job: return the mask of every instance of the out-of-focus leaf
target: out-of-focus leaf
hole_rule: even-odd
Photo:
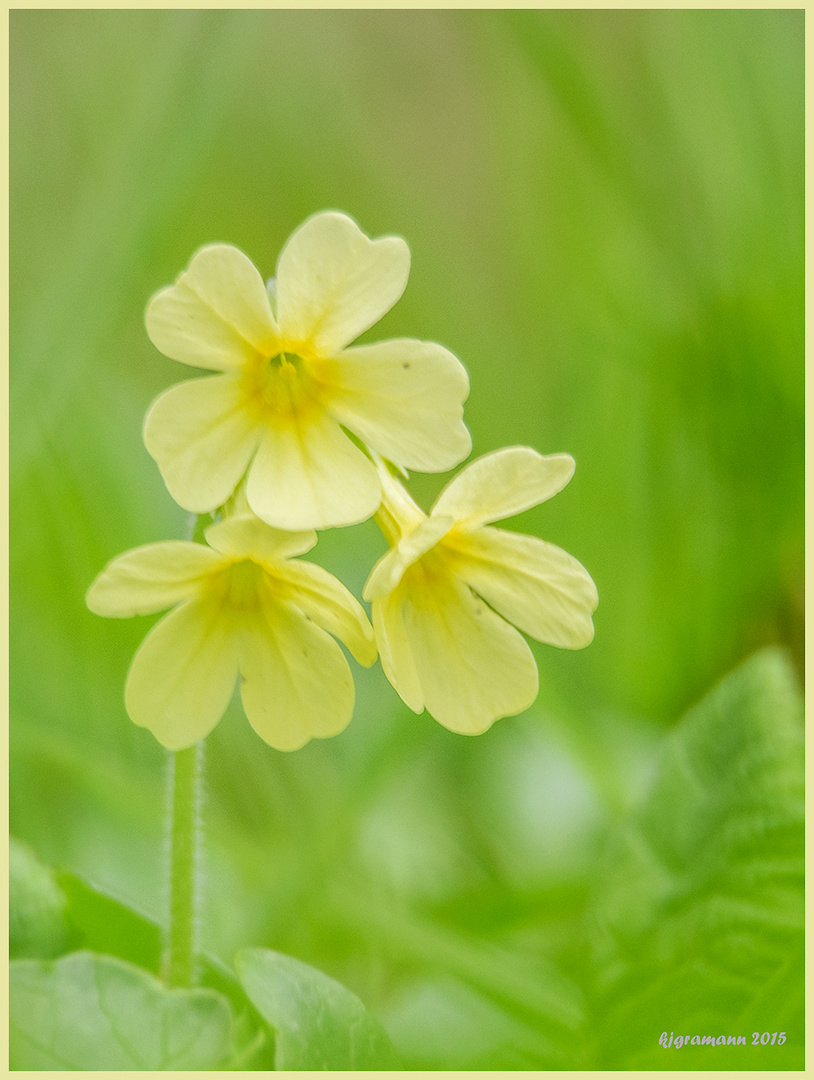
[[[395,958],[401,958],[442,971],[482,994],[544,1034],[560,1049],[571,1045],[583,1022],[584,1006],[579,988],[552,963],[538,956],[532,961],[514,950],[501,947],[468,934],[455,932],[404,912],[394,905],[386,906],[365,898],[364,906],[351,892],[336,889],[331,896],[334,903],[341,905],[343,917],[358,928],[365,922],[369,932],[377,932],[382,946]]]
[[[17,1070],[138,1070],[143,1071],[213,1069],[224,1063],[230,1051],[231,1019],[228,1001],[212,990],[168,990],[146,972],[114,958],[78,951],[53,963],[27,960],[13,961],[10,973],[10,1067]]]
[[[266,1071],[274,1070],[274,1037],[247,996],[244,988],[231,969],[216,957],[206,954],[198,957],[198,972],[200,985],[218,992],[230,1001],[233,1013],[232,1056],[223,1068],[230,1070],[242,1070],[246,1069]]]
[[[443,976],[418,979],[406,987],[389,1006],[386,1021],[396,1047],[408,1069],[475,1070],[495,1070],[556,1069],[563,1065],[564,1057],[545,1035],[490,999],[458,980]]]
[[[265,949],[248,949],[240,952],[236,959],[238,973],[249,997],[276,1034],[275,1066],[279,1070],[351,1070],[396,1069],[400,1067],[390,1040],[382,1027],[368,1012],[356,996],[327,975],[293,958]]]
[[[67,915],[72,943],[78,947],[112,955],[158,975],[162,956],[162,929],[159,924],[135,909],[92,885],[79,875],[63,871],[56,876],[63,891],[63,906],[67,897]],[[268,1070],[273,1067],[273,1042],[234,974],[214,956],[198,956],[199,982],[229,1000],[234,1015],[232,1056],[226,1067],[233,1070],[247,1068]]]
[[[629,1069],[670,1068],[759,1069],[803,1067],[803,706],[792,670],[783,653],[769,649],[750,658],[689,712],[669,739],[654,786],[642,807],[619,831],[608,850],[593,911],[597,931],[595,1015],[597,1022],[600,1067]],[[746,1046],[689,1046],[667,1052],[657,1044],[663,1030],[684,1036],[746,1036]],[[751,1046],[754,1031],[787,1032],[784,1045]]]
[[[67,940],[67,928],[65,915],[66,899],[50,869],[42,865],[28,846],[12,836],[9,842],[9,954],[11,958],[50,958],[58,955],[64,950]]]
[[[161,929],[159,925],[127,905],[97,889],[81,877],[68,871],[58,874],[58,881],[67,899],[67,911],[76,945],[80,948],[113,955],[157,974],[159,970],[161,954]]]

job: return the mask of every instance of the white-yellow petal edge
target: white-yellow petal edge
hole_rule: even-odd
[[[205,533],[206,542],[224,556],[232,559],[251,558],[260,563],[276,563],[311,550],[317,542],[316,533],[312,530],[290,532],[272,528],[251,513],[228,518],[209,527]]]
[[[123,618],[156,613],[194,596],[200,591],[202,579],[219,565],[220,560],[216,554],[204,545],[182,541],[168,541],[141,546],[114,558],[97,577],[87,592],[86,603],[90,610],[99,616]]]
[[[447,515],[471,526],[484,524],[517,514],[550,498],[565,486],[573,474],[575,465],[572,457],[566,454],[542,455],[528,447],[508,447],[483,456],[464,468],[442,491],[432,509],[431,516]]]
[[[397,339],[348,349],[321,366],[321,380],[327,409],[347,428],[390,461],[400,466],[425,472],[442,471],[454,467],[471,452],[471,436],[463,421],[463,404],[469,392],[469,381],[466,371],[454,355],[438,344],[411,339]]]
[[[424,708],[424,699],[420,680],[405,629],[402,607],[403,601],[403,590],[397,588],[394,592],[372,601],[372,619],[379,651],[379,656],[385,675],[406,705],[414,712],[421,713]]]
[[[194,366],[224,371],[238,367],[250,360],[260,351],[271,352],[279,336],[262,277],[247,257],[232,245],[216,244],[202,248],[193,256],[188,270],[181,274],[174,285],[160,291],[147,306],[146,323],[149,336],[159,350],[171,358]]]
[[[169,388],[154,401],[145,418],[144,439],[147,450],[157,463],[170,493],[182,507],[196,513],[209,513],[228,499],[243,475],[260,441],[259,426],[245,409],[237,380],[227,374],[194,379]]]
[[[462,582],[452,577],[435,580],[433,587],[426,587],[418,576],[404,587],[403,614],[406,636],[420,682],[426,709],[441,725],[461,734],[480,734],[498,718],[522,712],[533,703],[538,689],[537,667],[528,645],[519,632],[497,615]]]
[[[573,557],[561,549],[540,539],[485,526],[468,532],[454,532],[449,539],[458,555],[456,570],[496,611],[526,633],[541,641],[561,648],[578,649],[590,644],[594,634],[591,616],[598,603],[597,589],[585,568]]]
[[[337,578],[319,566],[308,562],[290,560],[274,569],[275,593],[290,601],[319,626],[343,642],[357,661],[368,668],[376,661],[377,649],[373,630],[362,606]]]
[[[347,215],[329,210],[312,216],[293,233],[282,251],[277,268],[277,312],[281,332],[287,342],[307,342],[318,356],[331,357],[379,320],[398,300],[406,287],[410,262],[409,248],[402,238],[391,236],[370,240]]]
[[[435,546],[438,542],[454,525],[452,517],[438,517],[426,518],[411,532],[405,536],[376,563],[363,589],[363,599],[370,601],[384,596],[393,591],[401,580],[406,570]]]

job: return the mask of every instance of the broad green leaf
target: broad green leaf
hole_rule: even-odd
[[[57,880],[67,900],[67,915],[73,944],[78,948],[111,955],[158,974],[160,970],[162,947],[162,929],[159,924],[130,905],[111,896],[93,885],[81,876],[67,871],[57,873]],[[239,982],[228,968],[214,956],[204,955],[197,957],[202,984],[223,994],[239,1009],[247,1008],[249,1003]]]
[[[355,995],[328,976],[300,961],[270,950],[257,948],[244,950],[235,958],[238,974],[249,997],[265,1020],[274,1028],[276,1035],[275,1067],[279,1070],[348,1070],[399,1069],[399,1064],[387,1034]]]
[[[216,991],[228,999],[232,1007],[233,1018],[232,1037],[233,1046],[230,1059],[223,1067],[228,1070],[253,1070],[268,1071],[274,1069],[274,1037],[247,996],[244,988],[231,969],[215,956],[205,954],[198,957],[199,984]]]
[[[11,836],[9,842],[9,954],[11,958],[50,958],[58,955],[64,950],[67,940],[67,928],[65,914],[66,900],[50,869],[42,865],[28,846]]]
[[[67,912],[71,925],[76,947],[115,956],[157,974],[160,966],[161,950],[161,929],[158,924],[129,906],[97,889],[79,875],[64,871],[59,873],[57,879],[67,899]]]
[[[212,990],[168,990],[146,972],[113,958],[79,951],[52,963],[27,960],[13,961],[10,972],[10,1068],[17,1070],[138,1070],[143,1071],[213,1069],[224,1063],[230,1051],[231,1017],[228,1002]]]
[[[597,930],[598,977],[594,1005],[597,1019],[600,1066],[612,1068],[698,1068],[735,1069],[802,1068],[803,996],[803,706],[792,670],[782,653],[771,650],[759,653],[733,672],[684,718],[668,740],[653,787],[642,808],[617,832],[599,877],[593,914]],[[746,1046],[661,1048],[657,1042],[664,1030],[684,1036],[746,1036]],[[784,1045],[751,1047],[754,1032],[786,1032]]]
[[[67,899],[67,911],[72,941],[77,947],[113,955],[157,974],[160,969],[162,941],[161,927],[142,913],[96,888],[79,875],[60,871],[57,878]],[[231,1070],[247,1067],[266,1069],[272,1067],[273,1043],[233,972],[214,957],[205,955],[198,958],[199,980],[202,985],[223,995],[231,1004],[234,1016],[232,1057],[227,1064]]]

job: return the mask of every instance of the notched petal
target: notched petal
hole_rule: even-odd
[[[219,566],[220,560],[216,554],[203,545],[184,541],[169,541],[140,546],[114,558],[97,577],[87,592],[86,603],[90,610],[100,616],[123,618],[156,613],[194,596],[200,591],[203,579]]]
[[[229,374],[194,379],[169,388],[154,401],[147,413],[144,424],[144,439],[147,450],[157,463],[170,493],[182,507],[196,513],[210,513],[229,498],[245,472],[260,442],[260,426],[247,412],[238,381]]]
[[[474,735],[484,732],[497,719],[522,712],[531,705],[537,695],[538,679],[536,664],[527,643],[517,631],[495,613],[462,582],[451,575],[445,580],[411,581],[403,602],[403,615],[406,635],[422,690],[426,709],[442,725],[457,733]]]
[[[471,436],[463,421],[463,404],[469,392],[469,377],[459,359],[439,344],[412,339],[397,339],[348,349],[320,365],[320,382],[326,407],[339,421],[371,447],[398,466],[427,472],[442,471],[453,467],[466,457],[471,449]]]
[[[241,696],[246,714],[253,728],[262,739],[277,750],[297,750],[312,738],[328,738],[344,730],[351,718],[355,699],[354,684],[347,660],[333,638],[285,601],[264,604],[255,619],[244,627],[240,641]]]
[[[252,360],[259,351],[268,354],[280,337],[262,278],[247,256],[231,245],[215,244],[200,249],[193,257],[188,270],[181,274],[174,285],[159,291],[147,307],[146,323],[149,336],[158,349],[169,357],[194,366],[224,371],[236,368]]]
[[[253,512],[273,527],[287,530],[322,529],[358,523],[370,517],[378,507],[381,497],[381,487],[374,465],[352,442],[333,419],[324,415],[276,427],[266,427],[260,448],[249,473],[247,489],[248,500]]]
[[[509,447],[484,455],[465,467],[442,491],[430,514],[452,515],[457,521],[474,526],[485,524],[518,514],[552,497],[566,485],[573,474],[575,466],[573,458],[566,454],[542,455],[528,447]]]
[[[405,704],[414,712],[420,714],[424,709],[424,697],[404,624],[401,590],[396,591],[372,602],[372,616],[382,668],[387,678]]]
[[[409,248],[402,238],[391,236],[371,241],[346,214],[329,211],[314,215],[297,229],[288,241],[279,259],[277,273],[277,309],[281,332],[287,341],[308,343],[315,354],[322,356],[332,356],[380,319],[398,301],[406,286],[410,262]]]
[[[133,722],[150,730],[162,745],[175,751],[189,747],[207,736],[221,718],[231,699],[237,676],[237,651],[235,637],[217,605],[205,599],[194,599],[183,604],[159,621],[146,637],[135,656],[128,675],[125,690],[125,704]]]
[[[451,533],[449,542],[456,552],[456,570],[493,608],[520,629],[541,641],[561,648],[578,649],[587,646],[595,636],[591,616],[598,603],[597,590],[589,574],[577,560],[558,547],[537,538],[490,527]]]

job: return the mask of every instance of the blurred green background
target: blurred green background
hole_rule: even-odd
[[[70,868],[158,918],[163,917],[165,752],[125,716],[122,688],[129,661],[152,620],[103,621],[84,609],[84,591],[107,559],[137,544],[186,535],[187,515],[173,504],[140,438],[144,411],[161,389],[190,375],[151,347],[142,318],[149,295],[181,272],[198,245],[221,240],[241,246],[268,278],[287,235],[311,212],[330,207],[349,212],[369,235],[402,234],[413,252],[406,295],[366,339],[405,335],[440,341],[464,361],[473,387],[465,411],[477,455],[511,443],[574,455],[578,470],[564,493],[509,525],[561,545],[586,565],[600,590],[594,644],[573,654],[532,644],[541,672],[537,704],[474,740],[454,735],[402,705],[380,671],[356,668],[357,714],[345,734],[285,756],[263,745],[234,704],[207,744],[204,946],[228,962],[239,945],[266,945],[302,958],[349,985],[383,1022],[409,1068],[518,1068],[623,1062],[625,1053],[584,1032],[564,1058],[550,1027],[586,1011],[598,962],[584,933],[599,888],[598,855],[649,787],[667,729],[716,682],[759,647],[776,644],[799,678],[803,675],[803,11],[17,11],[11,12],[11,828],[48,864]],[[323,534],[313,555],[357,593],[384,544],[372,522]],[[427,508],[447,477],[415,475],[410,490]]]

